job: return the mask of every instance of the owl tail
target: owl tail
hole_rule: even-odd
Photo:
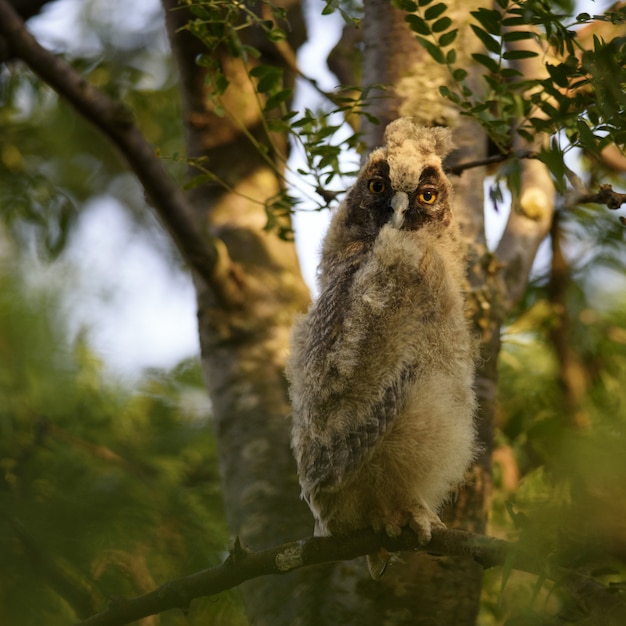
[[[380,548],[377,553],[366,555],[367,563],[370,575],[371,575],[372,579],[377,580],[381,578],[385,572],[389,563],[396,559],[397,556],[383,548]]]

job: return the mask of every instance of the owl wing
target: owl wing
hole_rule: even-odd
[[[361,394],[357,397],[330,395],[324,405],[317,408],[326,414],[326,423],[320,437],[309,430],[302,443],[299,462],[301,481],[306,491],[321,489],[331,491],[350,479],[358,470],[390,427],[397,415],[404,409],[407,390],[414,382],[416,374],[416,366],[408,365],[398,371],[397,375],[385,387],[372,390],[372,397],[365,397]],[[352,412],[359,414],[359,420],[343,420],[341,415],[348,415]],[[346,429],[346,421],[349,425]]]
[[[316,489],[333,490],[356,473],[405,407],[408,390],[415,382],[419,365],[413,358],[389,362],[389,353],[399,354],[402,350],[390,348],[390,333],[397,339],[398,331],[385,332],[390,327],[381,320],[389,314],[384,308],[371,309],[371,298],[356,296],[361,286],[354,278],[360,263],[353,263],[333,281],[320,297],[303,326],[306,330],[306,340],[300,345],[304,356],[301,383],[306,390],[300,395],[306,400],[297,413],[294,428],[300,441],[297,446],[300,478],[305,492]],[[357,326],[347,320],[361,319]],[[396,314],[403,307],[396,302]],[[384,283],[385,279],[381,273],[380,280]]]
[[[405,409],[410,390],[417,380],[421,366],[419,356],[414,347],[421,328],[420,313],[424,308],[411,284],[422,287],[419,268],[404,251],[391,254],[389,260],[381,260],[381,254],[372,247],[364,245],[328,269],[323,291],[305,318],[301,320],[292,338],[291,373],[293,408],[293,445],[304,495],[318,489],[333,491],[355,475],[397,418]]]

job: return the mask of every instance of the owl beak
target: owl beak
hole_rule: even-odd
[[[393,213],[390,220],[392,227],[400,230],[404,222],[404,217],[409,205],[408,195],[405,192],[399,191],[394,194],[391,200],[390,205],[393,210]]]

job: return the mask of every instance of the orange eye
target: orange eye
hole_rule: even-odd
[[[386,188],[385,182],[379,179],[373,179],[368,182],[368,190],[372,193],[376,194],[380,194],[384,192]]]
[[[420,192],[418,198],[420,202],[424,204],[429,205],[433,204],[437,199],[438,195],[435,191],[431,190],[425,190]]]

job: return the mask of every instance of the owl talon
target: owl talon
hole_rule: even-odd
[[[429,543],[432,537],[432,528],[445,528],[445,526],[438,516],[425,506],[419,506],[418,510],[412,510],[409,522],[410,528],[417,534],[419,543],[422,545]]]
[[[386,533],[388,537],[393,538],[399,538],[402,532],[402,528],[398,525],[393,523],[387,523],[384,528]]]

